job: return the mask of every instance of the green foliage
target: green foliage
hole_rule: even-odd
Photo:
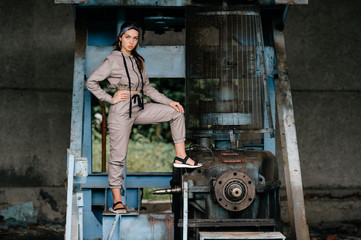
[[[135,134],[137,139],[129,141],[127,157],[127,172],[168,172],[172,171],[172,165],[175,154],[174,146],[172,143],[158,142],[153,142],[148,139],[140,134]],[[93,172],[101,172],[101,135],[94,131],[93,134],[93,157]],[[107,137],[106,158],[108,162],[109,156],[109,137]]]

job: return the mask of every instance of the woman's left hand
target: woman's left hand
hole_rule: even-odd
[[[170,106],[176,110],[177,111],[181,113],[184,113],[184,109],[182,105],[178,102],[172,101],[170,104]]]

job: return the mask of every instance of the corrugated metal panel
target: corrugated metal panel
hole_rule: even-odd
[[[263,80],[265,76],[264,49],[260,16],[258,7],[242,6],[231,6],[226,9],[222,7],[202,8],[191,8],[187,10],[186,25],[186,58],[187,76],[186,80],[187,90],[187,122],[188,129],[219,129],[228,126],[239,129],[261,129],[263,117],[263,101],[264,97]]]

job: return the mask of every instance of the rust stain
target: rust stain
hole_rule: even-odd
[[[169,232],[169,240],[171,240],[171,232],[173,229],[173,219],[166,219],[165,221],[167,225],[167,228]]]
[[[220,155],[225,156],[242,156],[242,153],[240,152],[223,152],[221,153],[220,154]]]
[[[148,216],[148,221],[151,222],[149,223],[153,225],[153,232],[155,229],[155,225],[154,227],[155,221],[156,220],[152,218],[151,220],[150,216]]]
[[[328,240],[337,240],[337,238],[338,240],[337,235],[330,235],[332,236],[328,236],[327,239]]]
[[[222,159],[223,163],[244,163],[245,162],[244,159],[223,159],[223,161]]]
[[[165,219],[157,220],[148,216],[148,220],[153,226],[153,232],[155,229],[155,224],[158,225],[158,224],[162,224],[163,222],[163,220],[166,224],[168,230],[169,240],[173,239],[172,238],[173,223],[173,219],[168,218],[168,217]]]

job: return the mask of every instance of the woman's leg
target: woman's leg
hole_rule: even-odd
[[[185,149],[185,142],[180,142],[182,143],[177,143],[173,144],[175,145],[176,156],[183,159],[187,156]],[[194,165],[195,163],[195,161],[193,159],[189,158],[188,159],[186,162],[188,165]],[[182,163],[181,161],[175,160],[175,163]],[[203,165],[201,163],[197,163],[201,166]]]
[[[133,123],[134,119],[129,119],[128,114],[127,116],[114,118],[113,116],[108,118],[108,123],[110,146],[110,153],[108,165],[108,173],[109,185],[112,191],[113,197],[113,205],[121,200],[121,196],[120,191],[122,184],[122,173],[124,169],[128,146],[129,138]],[[118,204],[113,208],[123,208],[124,206],[122,204]],[[120,210],[116,212],[125,212]]]
[[[161,104],[148,103],[150,104],[145,104],[144,110],[140,111],[136,118],[134,124],[154,124],[169,121],[173,140],[175,145],[176,156],[183,159],[186,157],[185,146],[185,129],[184,114],[178,112],[174,109],[172,107]],[[195,161],[189,158],[186,163],[190,165],[194,165]],[[180,163],[178,160],[176,163]]]

